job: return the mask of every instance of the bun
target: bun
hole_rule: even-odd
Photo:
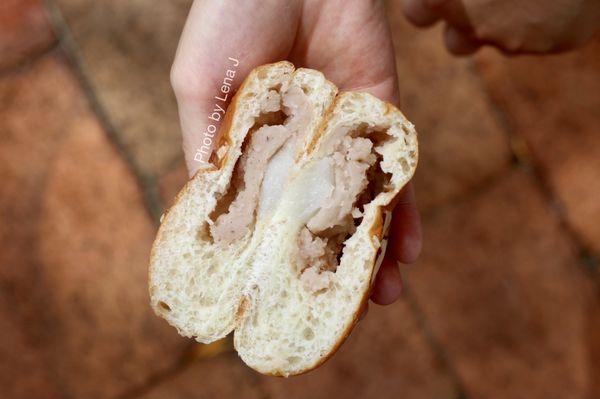
[[[206,344],[223,337],[234,329],[234,343],[240,357],[251,367],[264,374],[287,376],[306,372],[324,362],[341,344],[355,324],[368,298],[372,282],[384,254],[393,200],[411,178],[417,165],[417,137],[413,126],[399,110],[367,93],[355,92],[337,93],[337,88],[318,71],[294,67],[289,61],[256,67],[248,76],[238,91],[227,111],[218,144],[210,165],[199,170],[178,195],[175,204],[164,216],[151,253],[149,289],[153,310],[184,334]]]

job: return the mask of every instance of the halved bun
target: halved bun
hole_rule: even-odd
[[[205,343],[219,339],[235,329],[234,343],[241,359],[261,373],[287,376],[305,372],[319,365],[336,350],[354,325],[367,299],[375,273],[384,253],[393,200],[413,175],[417,161],[417,138],[413,125],[393,106],[365,93],[348,92],[337,95],[337,88],[316,70],[296,69],[287,61],[259,67],[252,71],[238,91],[227,111],[218,147],[209,166],[200,170],[181,191],[175,204],[165,215],[152,250],[150,269],[150,292],[152,308],[183,334]]]

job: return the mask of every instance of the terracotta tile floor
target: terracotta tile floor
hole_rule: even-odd
[[[439,29],[420,33],[403,21],[397,2],[387,2],[395,42],[403,109],[420,130],[421,161],[415,182],[424,216],[425,247],[418,265],[403,268],[407,289],[403,299],[391,307],[374,307],[334,358],[315,372],[287,380],[260,376],[240,363],[227,339],[211,346],[200,346],[182,338],[149,310],[146,283],[148,252],[157,224],[156,218],[186,180],[180,149],[175,103],[168,82],[168,72],[190,0],[147,3],[110,0],[4,0],[0,6],[0,172],[3,185],[0,202],[0,398],[396,398],[600,398],[600,305],[598,265],[600,242],[600,40],[570,54],[542,58],[528,57],[508,59],[489,49],[470,59],[454,59],[443,50]]]

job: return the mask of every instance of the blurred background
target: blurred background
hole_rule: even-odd
[[[102,0],[1,0],[0,5],[0,322],[0,398],[124,398],[128,399],[165,398],[600,398],[600,293],[600,40],[568,55],[506,58],[489,48],[468,59],[451,58],[443,48],[440,29],[417,31],[404,21],[397,0],[386,2],[395,42],[403,110],[420,131],[421,157],[415,184],[424,221],[425,247],[418,264],[401,269],[407,284],[403,299],[390,307],[373,307],[338,353],[319,370],[292,379],[263,377],[241,364],[227,339],[205,347],[183,338],[150,311],[147,292],[147,266],[150,247],[162,212],[185,181],[176,108],[167,77],[190,1]]]

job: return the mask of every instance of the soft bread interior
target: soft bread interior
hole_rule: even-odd
[[[264,203],[275,201],[282,187],[273,180],[283,180],[294,164],[293,160],[304,145],[304,140],[314,130],[336,94],[336,88],[317,71],[299,69],[295,71],[292,63],[282,62],[255,69],[245,81],[229,108],[223,128],[225,132],[214,161],[220,167],[211,167],[200,170],[181,192],[175,204],[164,217],[151,255],[150,278],[150,295],[153,308],[184,336],[194,337],[201,342],[211,342],[226,335],[234,328],[239,312],[242,293],[251,270],[252,241],[258,208],[266,214]],[[248,195],[243,192],[257,187],[240,187],[244,182],[244,172],[241,167],[243,147],[258,143],[258,147],[270,138],[269,133],[256,143],[251,143],[258,133],[270,129],[289,138],[281,142],[276,171],[269,164],[270,159],[266,159],[264,174],[250,178],[250,182],[261,187],[263,177],[273,189],[259,191],[260,204],[248,205]],[[246,223],[239,223],[239,215],[246,218]],[[226,234],[230,228],[236,230],[231,234]],[[255,152],[260,156],[262,148]],[[248,163],[257,163],[251,159]]]
[[[222,129],[225,133],[213,159],[214,165],[199,172],[181,192],[175,205],[165,216],[153,248],[150,275],[151,303],[156,312],[177,328],[182,335],[191,336],[202,342],[210,342],[235,329],[235,346],[243,360],[253,368],[267,374],[290,375],[304,372],[320,364],[335,350],[352,328],[367,297],[374,274],[383,255],[392,200],[413,175],[417,161],[417,143],[414,128],[396,108],[366,93],[350,92],[336,96],[338,90],[317,71],[293,68],[287,61],[257,68],[242,85],[228,110]]]

